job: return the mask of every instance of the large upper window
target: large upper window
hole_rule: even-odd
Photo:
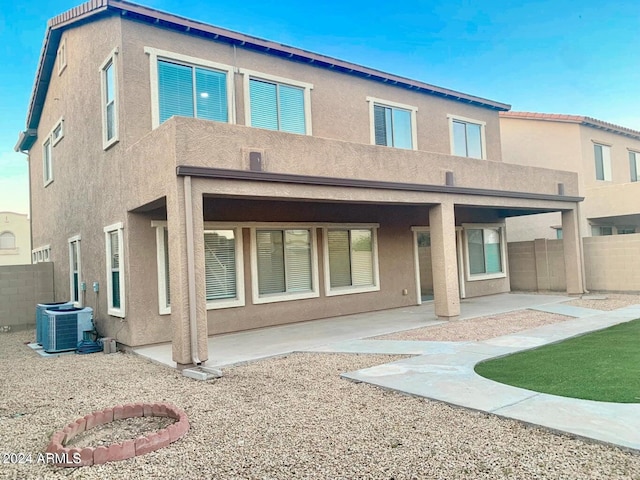
[[[125,317],[125,280],[122,250],[123,244],[123,226],[121,222],[104,228],[106,247],[107,292],[108,314],[120,317]]]
[[[314,229],[294,228],[296,229],[257,229],[252,231],[252,264],[254,287],[254,303],[259,303],[317,297],[317,262]]]
[[[595,169],[596,173],[596,180],[611,181],[611,166],[610,147],[606,145],[594,144]]]
[[[503,233],[504,230],[502,226],[487,226],[480,229],[473,225],[465,228],[468,264],[468,279],[472,280],[505,276],[504,242]]]
[[[204,245],[206,292],[207,308],[212,309],[244,305],[242,238],[241,229],[217,229],[204,231]]]
[[[222,122],[233,123],[235,118],[232,99],[233,79],[233,67],[223,64],[181,54],[145,46],[144,51],[150,56],[152,124],[154,129],[172,116],[190,117]]]
[[[639,181],[640,165],[640,153],[633,151],[629,151],[630,174],[630,178],[631,182],[635,182]]]
[[[163,122],[174,115],[178,116],[193,117],[223,122],[228,122],[227,83],[226,72],[188,65],[184,65],[164,60],[158,60],[159,122]]]
[[[299,134],[311,135],[310,91],[314,86],[306,83],[242,69],[241,73],[245,75],[245,118],[248,126]]]
[[[326,292],[327,296],[379,290],[378,280],[377,241],[375,228],[331,228],[325,229],[325,274]]]
[[[482,122],[455,116],[449,115],[451,143],[451,151],[452,155],[473,158],[482,159],[486,158],[485,149],[485,141],[484,136],[485,122]]]
[[[81,276],[81,267],[80,244],[80,236],[69,238],[69,265],[70,287],[70,301],[81,305],[81,285],[82,281]]]
[[[371,121],[372,143],[376,145],[386,146],[409,149],[416,149],[416,132],[415,128],[417,107],[390,102],[377,99],[367,96],[367,100],[370,104],[370,113]]]
[[[103,148],[106,149],[118,141],[118,115],[116,58],[118,53],[115,49],[101,66],[100,69],[102,89],[102,97],[101,101],[102,111],[103,139]]]

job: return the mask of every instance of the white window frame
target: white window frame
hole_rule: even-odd
[[[334,224],[336,225],[326,226],[322,228],[323,248],[323,259],[324,277],[325,297],[334,296],[380,291],[379,259],[378,254],[378,234],[379,224]],[[372,236],[373,285],[367,286],[355,286],[331,287],[330,274],[329,249],[328,234],[329,230],[372,230]]]
[[[102,112],[102,127],[103,149],[106,150],[119,141],[119,101],[118,88],[119,84],[118,77],[118,48],[115,48],[100,66],[99,70],[101,79],[101,94],[100,101]],[[108,138],[107,106],[106,98],[107,92],[107,77],[106,70],[110,65],[112,66],[114,83],[113,87],[114,95],[113,101],[114,107],[113,124],[114,133],[111,139]]]
[[[305,122],[306,135],[312,135],[311,97],[311,91],[314,87],[313,84],[255,71],[247,69],[239,69],[238,72],[243,75],[243,83],[245,126],[252,126],[251,121],[250,83],[250,79],[261,80],[272,83],[301,88],[303,89]]]
[[[54,181],[53,173],[53,146],[50,134],[43,142],[43,184],[45,188]]]
[[[450,151],[452,156],[457,156],[455,153],[454,126],[454,122],[478,125],[480,126],[481,142],[481,160],[487,160],[486,147],[486,122],[466,117],[453,114],[447,114],[447,117],[449,125]],[[464,158],[476,159],[475,157],[471,157],[465,156]]]
[[[56,123],[52,129],[49,135],[52,143],[52,147],[57,145],[64,137],[64,117],[61,117]],[[56,137],[56,131],[59,127],[59,133]]]
[[[236,273],[236,298],[212,300],[207,301],[207,310],[210,310],[245,306],[244,275],[243,228],[237,224],[231,225],[226,223],[204,222],[204,233],[210,233],[216,230],[234,230]]]
[[[371,145],[376,145],[375,136],[375,121],[374,106],[377,105],[393,109],[398,109],[408,111],[410,112],[411,124],[411,132],[412,150],[418,150],[417,139],[417,115],[418,107],[369,96],[365,98],[369,105],[370,129],[370,141]],[[401,147],[388,146],[392,148],[399,148]]]
[[[51,258],[50,253],[51,249],[50,245],[45,245],[32,250],[32,263],[34,264],[46,262],[50,262]]]
[[[108,314],[117,317],[124,318],[126,313],[125,304],[125,275],[123,222],[120,222],[104,227],[105,240],[107,287],[107,298]],[[111,249],[110,234],[116,231],[118,236],[119,258],[119,268],[120,308],[112,308],[111,301],[113,294],[113,284],[111,274]]]
[[[628,156],[632,155],[633,153],[636,170],[636,178],[635,180],[631,179],[631,174],[630,176],[631,182],[640,182],[640,152],[635,150],[629,149],[628,150]]]
[[[317,237],[316,226],[307,224],[297,224],[275,223],[273,224],[262,224],[250,227],[251,278],[252,284],[252,300],[253,304],[261,304],[315,298],[319,298],[318,258]],[[302,292],[271,294],[264,296],[260,296],[259,291],[257,254],[257,238],[256,234],[257,230],[309,230],[311,241],[311,277],[312,289],[308,292]]]
[[[167,297],[167,277],[169,273],[166,269],[165,260],[165,255],[168,249],[168,245],[165,244],[164,232],[167,227],[167,221],[152,221],[151,225],[156,231],[156,250],[157,272],[158,276],[157,280],[158,288],[158,297],[159,315],[166,315],[171,313],[171,307]]]
[[[593,145],[593,154],[594,178],[599,182],[605,181],[610,182],[612,179],[612,172],[611,151],[612,145],[605,143],[592,140]],[[604,179],[598,179],[597,176],[595,149],[596,146],[600,146],[602,148],[603,170]]]
[[[150,85],[151,99],[152,129],[157,128],[160,124],[159,100],[158,79],[158,60],[165,60],[181,64],[192,67],[201,67],[221,71],[226,74],[227,88],[227,106],[228,116],[227,123],[232,124],[236,123],[235,106],[234,69],[232,66],[215,62],[156,48],[145,46],[143,51],[149,56],[150,62]]]
[[[61,75],[67,66],[66,47],[66,37],[60,43],[59,47],[57,51],[56,58],[58,70],[58,75]]]
[[[70,301],[72,301],[76,307],[82,307],[82,287],[81,289],[82,281],[81,254],[81,237],[79,234],[68,239],[69,257],[69,273],[70,295]],[[73,250],[72,246],[75,242],[76,246],[76,255],[78,278],[78,298],[77,300],[73,298],[74,287],[73,268]]]
[[[487,224],[463,224],[464,253],[465,273],[466,280],[470,282],[476,281],[503,278],[507,278],[508,267],[507,263],[506,240],[506,227],[504,223],[491,223]],[[470,269],[470,263],[469,246],[467,230],[485,229],[499,229],[500,240],[501,272],[493,273],[471,274]]]

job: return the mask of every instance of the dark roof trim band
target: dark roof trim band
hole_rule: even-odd
[[[455,194],[509,198],[571,202],[581,202],[584,197],[545,194],[462,187],[394,182],[314,176],[225,169],[182,165],[177,167],[177,175],[204,178],[257,181],[321,186],[346,187],[423,192]]]

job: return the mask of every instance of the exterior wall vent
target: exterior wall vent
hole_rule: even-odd
[[[454,174],[452,171],[448,171],[446,172],[445,173],[445,182],[446,186],[454,186]]]
[[[263,167],[262,152],[256,151],[249,151],[249,162],[251,171],[263,171]]]

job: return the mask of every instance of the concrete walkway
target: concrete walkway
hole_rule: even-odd
[[[330,318],[209,337],[208,342],[209,359],[205,366],[219,368],[299,351],[309,351],[319,346],[344,342],[442,323],[435,315],[433,303],[427,303],[420,306],[416,306]],[[460,320],[496,314],[567,301],[570,297],[554,295],[506,294],[495,295],[462,300]],[[161,364],[175,368],[177,364],[173,361],[171,342],[144,347],[134,348],[133,352]],[[421,354],[422,350],[405,351],[408,347],[401,353]]]
[[[474,372],[474,364],[487,359],[554,342],[635,319],[640,317],[640,305],[606,312],[554,304],[552,309],[540,308],[535,309],[568,315],[572,313],[578,318],[480,342],[409,342],[362,340],[323,346],[313,351],[335,352],[412,354],[421,351],[419,356],[344,374],[344,378],[359,382],[365,382],[385,388],[441,401],[546,427],[550,429],[633,449],[640,450],[640,404],[620,404],[574,399],[535,392],[502,384],[481,377]]]

